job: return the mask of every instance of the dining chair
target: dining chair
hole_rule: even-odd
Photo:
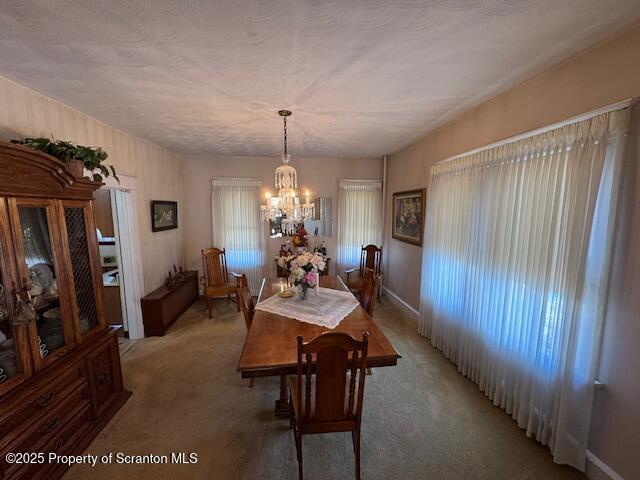
[[[365,269],[363,284],[360,292],[359,299],[362,308],[372,317],[375,305],[375,300],[378,293],[379,285],[379,276],[373,269]]]
[[[229,273],[227,268],[225,248],[221,249],[213,247],[202,251],[202,258],[204,275],[202,278],[204,285],[204,292],[208,308],[209,318],[213,318],[213,299],[226,296],[228,304],[231,300],[233,295],[237,304],[237,311],[240,312],[240,305],[238,299],[237,287],[235,283],[229,281]]]
[[[246,275],[242,274],[232,273],[232,276],[236,279],[237,297],[239,303],[242,310],[248,332],[252,323],[255,310],[255,303],[248,286]],[[253,387],[255,383],[255,378],[250,378],[249,383],[249,387]]]
[[[367,245],[362,245],[360,263],[359,268],[352,268],[345,271],[347,278],[346,284],[349,289],[354,295],[359,296],[363,286],[365,269],[372,269],[378,276],[380,282],[382,278],[381,266],[382,262],[382,246],[378,247],[372,244]],[[377,297],[380,301],[380,291],[377,291]]]
[[[362,342],[345,333],[337,332],[326,332],[308,343],[304,343],[302,335],[297,337],[297,374],[288,378],[288,382],[292,405],[291,425],[293,429],[299,469],[299,479],[303,480],[302,435],[314,434],[351,431],[354,446],[356,479],[360,480],[360,458],[361,424],[369,332],[363,332]],[[347,372],[349,372],[349,382],[347,382]],[[315,353],[315,364],[312,358]]]

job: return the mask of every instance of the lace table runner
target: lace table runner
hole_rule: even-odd
[[[300,300],[297,295],[289,298],[282,298],[276,294],[257,304],[255,309],[291,318],[307,323],[314,324],[333,329],[359,304],[356,298],[349,292],[320,287],[317,294],[312,290],[308,290],[306,300]]]

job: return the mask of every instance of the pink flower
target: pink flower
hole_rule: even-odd
[[[304,278],[304,281],[309,284],[314,285],[317,279],[317,275],[315,271],[311,271],[307,273]]]

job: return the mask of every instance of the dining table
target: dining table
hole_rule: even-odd
[[[371,317],[359,304],[341,320],[339,324],[333,329],[265,311],[259,309],[259,303],[290,287],[285,278],[264,278],[257,299],[257,305],[250,328],[247,333],[237,369],[242,378],[250,378],[280,376],[280,395],[276,401],[275,414],[281,416],[289,416],[291,408],[286,377],[297,373],[297,337],[302,336],[305,341],[310,341],[327,331],[331,331],[347,333],[356,339],[361,339],[364,332],[369,332],[368,345],[367,368],[395,366],[401,357],[393,346]],[[320,276],[320,287],[348,292],[349,290],[339,276]],[[293,297],[290,301],[303,301]]]

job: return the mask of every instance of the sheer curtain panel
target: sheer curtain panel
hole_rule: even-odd
[[[593,387],[607,287],[628,115],[627,108],[597,115],[541,133],[436,164],[432,168],[425,228],[419,330],[499,407],[510,413],[527,435],[550,447],[556,462],[569,464],[583,471],[593,396]]]
[[[261,181],[257,179],[225,178],[214,178],[212,184],[212,204],[213,246],[226,249],[226,256],[229,271],[246,274],[253,295],[258,293],[264,273],[264,268],[266,255],[259,212]]]
[[[382,234],[381,220],[382,216],[382,181],[376,180],[340,180],[338,204],[339,211],[338,234],[337,273],[343,277],[345,269],[359,266],[362,245],[370,244],[380,245]]]

